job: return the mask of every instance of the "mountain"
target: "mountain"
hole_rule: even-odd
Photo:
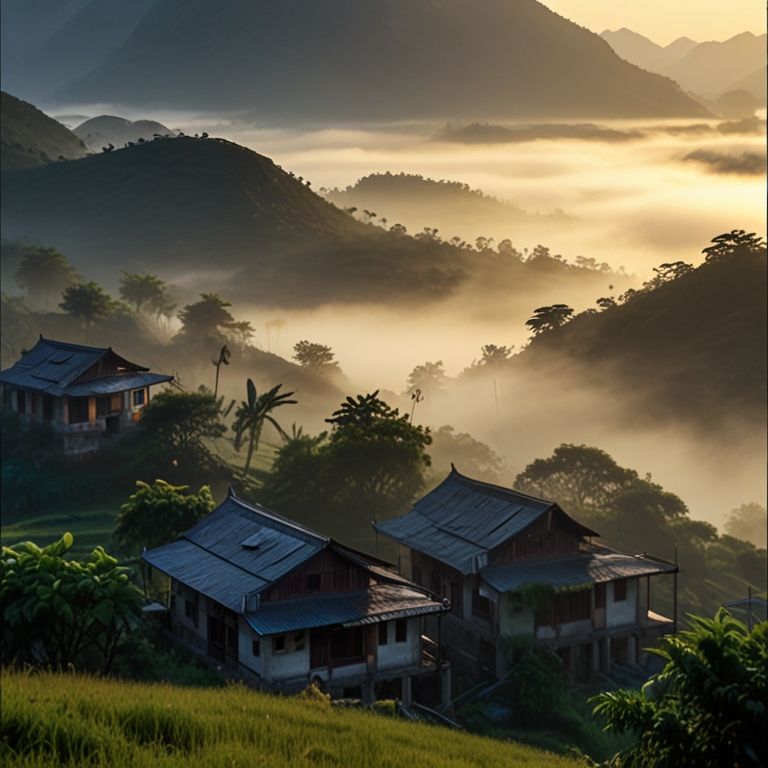
[[[680,38],[664,48],[645,37],[625,28],[615,31],[605,30],[600,37],[608,42],[616,53],[627,61],[650,71],[662,74],[675,80],[684,90],[708,98],[715,98],[729,91],[746,90],[765,103],[764,75],[766,63],[766,34],[757,36],[749,32],[742,33],[722,42],[712,41],[697,43],[686,38]]]
[[[764,65],[753,72],[731,83],[724,90],[725,93],[737,91],[746,91],[756,98],[760,106],[765,106],[768,89],[768,66]]]
[[[679,38],[666,46],[662,46],[642,35],[626,28],[622,28],[614,31],[608,30],[603,31],[600,36],[605,40],[621,58],[651,72],[662,72],[665,67],[677,61],[699,44],[686,37]]]
[[[541,237],[542,230],[573,224],[574,220],[561,211],[545,214],[529,213],[512,203],[497,199],[460,182],[443,180],[438,181],[417,175],[402,173],[371,174],[342,190],[334,189],[326,193],[326,198],[342,208],[355,207],[361,212],[367,209],[385,218],[388,226],[400,223],[413,232],[420,232],[425,227],[436,227],[446,237],[458,235],[474,241],[475,237],[492,235],[496,238],[513,237],[519,242],[521,237],[529,235]]]
[[[61,158],[73,159],[85,156],[87,151],[83,142],[68,129],[31,105],[3,91],[0,95],[0,165],[3,169],[32,167],[45,164]]]
[[[100,150],[105,146],[111,144],[118,147],[130,142],[136,142],[140,140],[151,140],[155,135],[166,136],[173,135],[173,131],[159,122],[148,120],[131,121],[121,117],[106,115],[102,115],[87,120],[76,127],[73,132],[90,148],[94,150]]]
[[[722,42],[707,42],[699,44],[678,61],[665,69],[664,73],[678,82],[685,90],[706,96],[717,96],[730,88],[737,79],[750,75],[766,63],[766,34],[757,36],[748,31]]]
[[[768,309],[765,251],[758,253],[739,253],[721,261],[706,263],[686,275],[651,290],[636,293],[629,301],[599,313],[582,313],[561,328],[537,336],[515,362],[524,370],[547,369],[551,377],[559,369],[567,371],[572,387],[587,381],[627,400],[628,410],[642,420],[677,418],[705,429],[714,429],[719,421],[742,420],[752,426],[766,423],[767,337],[765,320]]]
[[[125,42],[132,30],[147,13],[156,0],[89,0],[76,2],[65,0],[63,9],[57,11],[61,23],[44,25],[45,32],[37,35],[18,31],[18,50],[14,50],[14,59],[4,66],[3,85],[12,91],[22,93],[27,97],[37,100],[97,67],[113,49]],[[38,17],[30,18],[32,9],[21,10],[3,22],[10,32],[23,24],[41,26]]]
[[[701,115],[706,111],[687,97],[673,83],[623,62],[600,37],[556,14],[534,0],[489,0],[479,5],[468,0],[282,0],[278,3],[268,0],[157,0],[123,44],[112,50],[99,67],[54,94],[59,102],[105,102],[183,108],[253,110],[260,118],[375,119],[418,117],[453,119],[458,117],[598,115],[615,117]]]

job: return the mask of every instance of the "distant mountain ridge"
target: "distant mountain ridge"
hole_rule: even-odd
[[[74,159],[86,156],[87,149],[83,142],[73,133],[63,125],[29,104],[3,91],[0,95],[0,166],[3,170],[13,168],[24,168],[42,165],[61,159]]]
[[[254,109],[262,118],[385,119],[413,116],[445,119],[526,116],[694,116],[706,113],[670,82],[624,63],[595,34],[554,13],[535,0],[489,0],[479,5],[468,0],[369,0],[353,3],[343,0],[225,0],[156,0],[123,44],[116,46],[96,69],[54,94],[59,103],[100,101],[199,109]]]
[[[86,145],[95,150],[100,150],[106,145],[112,144],[119,147],[128,142],[136,142],[140,140],[150,140],[156,135],[165,136],[173,135],[173,131],[162,124],[151,120],[143,120],[133,121],[120,117],[108,115],[102,115],[87,120],[76,127],[73,132],[84,141]]]
[[[711,99],[716,98],[729,91],[743,89],[748,91],[764,105],[765,89],[759,75],[766,68],[766,34],[756,35],[750,32],[745,32],[721,42],[711,41],[697,43],[687,38],[681,38],[664,47],[633,31],[624,28],[615,31],[605,30],[601,35],[622,58],[643,68],[673,78],[686,91]]]

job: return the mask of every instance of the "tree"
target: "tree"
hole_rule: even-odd
[[[178,313],[178,317],[182,324],[182,333],[189,336],[206,338],[219,336],[222,330],[231,328],[235,321],[228,309],[232,305],[216,294],[212,293],[200,293],[201,300],[193,304],[187,305]]]
[[[407,381],[407,386],[409,393],[419,389],[427,396],[434,395],[444,391],[447,379],[442,360],[434,362],[427,362],[422,365],[416,366],[409,375]]]
[[[73,267],[63,255],[55,249],[29,246],[23,249],[21,253],[21,261],[15,276],[17,284],[26,291],[28,301],[35,306],[48,307],[55,306],[56,301],[67,288],[77,281],[78,277]]]
[[[132,273],[122,271],[119,293],[122,299],[135,308],[138,313],[144,309],[158,317],[162,315],[170,316],[176,306],[171,299],[165,282],[155,275]]]
[[[64,557],[74,542],[72,535],[66,532],[57,542],[42,548],[29,541],[3,548],[0,563],[0,601],[3,619],[3,662],[64,667],[70,664],[91,665],[104,672],[109,671],[120,641],[140,618],[140,594],[128,579],[127,569],[118,566],[117,560],[97,546],[85,560]]]
[[[615,756],[611,765],[642,768],[718,768],[722,766],[758,767],[768,764],[768,730],[766,726],[766,703],[768,696],[768,622],[758,623],[751,631],[722,608],[713,619],[690,616],[691,629],[662,639],[661,648],[650,650],[666,661],[663,671],[651,677],[641,690],[622,690],[605,692],[593,698],[594,712],[607,718],[607,730],[639,735],[635,743]]]
[[[456,433],[453,427],[449,425],[445,425],[431,433],[432,443],[429,452],[431,457],[432,465],[436,471],[446,472],[452,463],[465,474],[478,479],[493,483],[499,483],[503,463],[501,457],[497,454],[487,445],[475,439],[469,433]]]
[[[209,486],[201,486],[197,493],[190,493],[187,485],[172,485],[159,478],[151,485],[141,481],[136,482],[136,490],[122,506],[116,521],[115,539],[121,551],[128,553],[139,552],[143,547],[152,548],[171,541],[190,528],[213,509],[214,502]]]
[[[563,325],[570,319],[573,314],[573,309],[564,304],[556,304],[548,306],[541,307],[534,310],[534,314],[530,319],[526,321],[525,325],[529,327],[535,336],[547,331],[553,330]]]
[[[262,430],[265,423],[271,424],[282,438],[288,436],[271,413],[279,407],[297,403],[298,401],[290,399],[294,392],[279,393],[282,384],[278,384],[266,392],[258,395],[253,381],[249,378],[247,382],[247,401],[242,401],[235,414],[233,429],[235,434],[234,447],[239,453],[243,444],[243,438],[247,435],[248,448],[242,476],[247,476],[250,466],[253,454],[258,447]]]
[[[497,369],[503,366],[509,359],[514,349],[513,345],[511,346],[488,344],[481,347],[481,357],[477,364],[483,367],[491,369]]]
[[[732,536],[743,540],[752,542],[755,546],[766,549],[766,537],[767,515],[766,508],[756,503],[749,503],[732,510],[727,519],[725,525],[726,532]]]
[[[86,327],[92,326],[99,321],[108,318],[116,309],[116,302],[96,283],[92,281],[85,284],[72,284],[62,294],[63,300],[59,306],[66,312],[78,320]]]
[[[202,391],[193,393],[165,391],[157,394],[144,409],[140,424],[142,431],[156,447],[166,453],[172,452],[171,458],[176,461],[189,460],[208,452],[202,440],[221,437],[227,429],[219,421],[221,403],[209,392]]]
[[[766,248],[765,240],[754,233],[748,233],[743,230],[733,230],[727,233],[720,234],[712,239],[712,244],[701,251],[705,256],[705,262],[716,262],[737,255],[759,253],[764,252]]]
[[[327,371],[339,369],[338,363],[334,359],[334,354],[330,346],[303,340],[298,342],[294,346],[294,353],[293,358],[303,367]]]

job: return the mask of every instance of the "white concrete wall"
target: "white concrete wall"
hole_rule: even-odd
[[[617,603],[614,598],[614,588],[615,586],[613,582],[607,584],[606,595],[606,623],[609,628],[636,624],[637,618],[638,579],[636,578],[626,579],[626,599]]]
[[[551,639],[559,637],[564,637],[573,636],[581,634],[589,634],[592,630],[592,623],[591,618],[577,621],[559,624],[559,633],[556,628],[544,626],[538,628],[536,632],[536,637],[540,639]]]
[[[396,642],[396,621],[386,622],[387,632],[387,645],[378,644],[377,670],[383,670],[401,667],[417,666],[420,659],[420,626],[418,618],[409,618],[407,622],[406,642]],[[377,639],[378,637],[378,625],[377,627]]]
[[[250,627],[241,615],[238,619],[238,659],[239,663],[255,674],[262,676],[262,656],[264,645],[263,641]],[[253,641],[259,641],[259,646],[260,652],[259,656],[253,656]]]
[[[262,675],[265,680],[272,681],[285,680],[309,675],[309,632],[305,631],[303,635],[303,642],[304,648],[296,651],[295,633],[291,632],[283,635],[285,639],[284,650],[279,652],[274,651],[274,636],[268,636],[261,638],[260,649],[260,655],[262,667]]]

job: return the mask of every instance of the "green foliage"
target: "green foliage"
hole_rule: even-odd
[[[542,646],[534,646],[518,660],[509,675],[509,689],[515,719],[522,724],[535,725],[543,718],[559,710],[568,689],[568,683],[562,660],[554,651]]]
[[[191,459],[196,455],[208,453],[203,441],[207,438],[219,438],[225,433],[226,427],[220,423],[220,403],[211,393],[203,391],[189,393],[183,392],[165,391],[156,394],[144,410],[140,424],[143,432],[157,449],[174,452],[178,461]]]
[[[549,306],[541,307],[534,310],[534,314],[530,319],[526,321],[525,325],[531,329],[532,333],[536,336],[547,331],[553,330],[563,325],[570,319],[573,314],[573,309],[564,304],[555,304]]]
[[[159,317],[161,315],[170,316],[175,308],[175,305],[170,297],[165,282],[155,275],[134,273],[122,271],[119,290],[121,298],[129,304],[133,305],[137,312],[145,310]]]
[[[294,346],[294,353],[293,358],[303,367],[329,371],[330,370],[338,370],[338,363],[334,359],[334,354],[330,346],[303,340],[298,342]]]
[[[690,616],[691,629],[663,639],[661,648],[654,652],[666,661],[663,671],[651,677],[641,691],[623,690],[603,693],[594,698],[595,712],[606,717],[608,730],[638,733],[638,740],[633,746],[616,755],[611,764],[631,768],[665,768],[673,765],[682,768],[718,768],[725,765],[760,767],[768,762],[768,711],[768,622],[759,623],[752,631],[721,609],[713,619]]]
[[[325,707],[293,697],[269,696],[236,684],[222,689],[203,689],[102,679],[69,674],[5,672],[2,679],[3,705],[0,716],[3,739],[0,743],[0,762],[22,768],[44,768],[80,766],[178,768],[249,766],[284,768],[319,765],[346,768],[432,768],[481,766],[492,768],[526,765],[542,768],[570,768],[579,762],[512,742],[496,740],[358,710]]]
[[[550,606],[554,600],[555,592],[555,588],[550,585],[538,583],[531,583],[523,585],[513,592],[509,593],[509,603],[510,609],[514,612],[519,612],[527,609],[534,612],[542,610]]]
[[[475,439],[469,433],[456,433],[453,427],[449,425],[444,425],[431,433],[432,441],[429,452],[435,473],[443,474],[449,470],[452,463],[466,475],[492,483],[498,483],[503,466],[502,459],[487,445]]]
[[[725,531],[732,536],[751,542],[756,546],[765,549],[767,537],[766,530],[768,522],[766,507],[756,503],[749,503],[732,510],[725,523]]]
[[[426,450],[431,441],[429,431],[419,426],[411,425],[407,414],[402,415],[379,398],[377,392],[349,398],[326,421],[333,426],[331,432],[314,437],[300,435],[288,440],[278,453],[272,470],[261,489],[260,500],[279,511],[345,540],[369,541],[371,519],[380,520],[403,511],[423,486],[425,471],[431,462]]]
[[[200,301],[186,306],[178,313],[178,317],[182,324],[182,334],[192,337],[217,337],[223,329],[229,329],[235,321],[228,309],[232,305],[216,294],[212,293],[202,293]]]
[[[41,307],[55,307],[56,301],[67,288],[77,281],[78,277],[74,269],[65,257],[57,249],[28,246],[21,250],[21,262],[16,273],[16,283],[27,292],[27,299],[31,304]]]
[[[213,509],[214,503],[209,486],[202,486],[197,493],[190,493],[188,486],[172,485],[160,479],[156,479],[151,485],[141,481],[136,482],[137,489],[122,506],[116,522],[115,539],[122,552],[133,553],[140,551],[142,547],[152,548],[173,540],[180,534],[190,528]]]
[[[427,362],[422,365],[417,365],[410,373],[407,380],[407,388],[409,392],[420,389],[427,397],[438,394],[444,391],[447,379],[442,360],[434,362]]]
[[[72,546],[73,536],[66,532],[59,541],[42,548],[30,541],[2,549],[0,593],[3,619],[3,658],[5,662],[51,665],[61,667],[71,664],[89,664],[103,670],[109,670],[121,638],[138,618],[140,601],[136,588],[129,581],[126,569],[119,567],[116,560],[99,547],[95,548],[87,560],[66,559],[64,555]]]
[[[705,254],[705,262],[721,261],[732,257],[764,252],[766,247],[765,241],[754,233],[747,233],[743,230],[733,230],[727,233],[720,234],[712,239],[712,244],[701,251]]]
[[[66,312],[81,322],[84,326],[90,326],[110,316],[116,309],[115,303],[96,282],[91,281],[87,283],[74,284],[65,289],[62,295],[63,299],[59,306]]]
[[[298,401],[290,399],[294,392],[279,393],[282,384],[277,385],[259,396],[254,383],[250,377],[247,381],[247,401],[242,401],[235,413],[235,420],[233,425],[235,450],[239,452],[243,444],[243,438],[247,436],[248,448],[242,475],[247,477],[254,451],[258,449],[262,430],[265,423],[271,424],[282,438],[288,436],[272,414],[278,407],[297,403]]]

